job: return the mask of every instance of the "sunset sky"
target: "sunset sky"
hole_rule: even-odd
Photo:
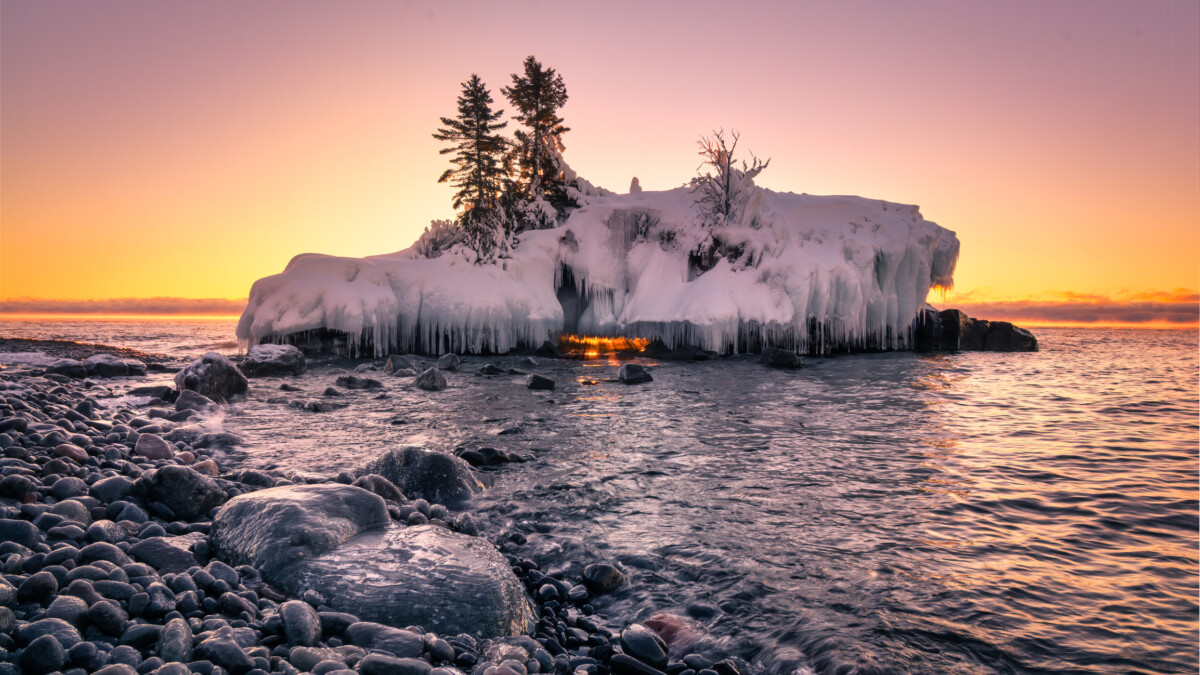
[[[920,205],[923,216],[956,232],[962,244],[955,289],[945,303],[992,307],[992,313],[1043,312],[1044,321],[1170,320],[1172,310],[1193,322],[1200,276],[1200,7],[1197,2],[967,2],[585,3],[307,2],[3,1],[0,31],[0,311],[87,308],[78,301],[123,299],[128,307],[171,307],[170,298],[233,299],[226,305],[187,304],[238,310],[254,279],[281,271],[291,257],[303,251],[362,257],[407,248],[431,219],[452,217],[450,188],[435,182],[447,165],[432,135],[441,116],[453,115],[461,81],[478,72],[505,110],[501,89],[530,53],[562,74],[568,90],[566,160],[592,183],[623,192],[636,175],[645,189],[676,188],[695,174],[697,137],[719,127],[739,129],[744,147],[773,160],[757,182],[770,189],[819,194],[850,194]]]

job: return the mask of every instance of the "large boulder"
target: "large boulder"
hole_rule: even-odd
[[[245,395],[248,390],[248,379],[230,360],[215,352],[210,352],[196,359],[176,374],[174,379],[177,389],[194,391],[215,401],[228,401]]]
[[[51,361],[44,366],[44,370],[46,374],[54,374],[81,379],[87,377],[87,370],[83,363],[77,360],[64,358]]]
[[[276,487],[241,495],[229,501],[214,517],[210,537],[216,555],[233,565],[248,564],[258,568],[270,581],[293,563],[331,551],[361,531],[381,527],[390,521],[385,502],[381,497],[359,487],[331,483],[327,484]]]
[[[648,369],[640,364],[627,363],[621,365],[618,371],[617,378],[619,382],[627,384],[647,383],[652,381],[653,379]]]
[[[941,332],[939,349],[950,351],[1000,351],[1004,352],[1021,351],[1033,352],[1039,349],[1036,337],[1029,331],[1018,327],[1008,322],[975,319],[956,309],[946,309],[938,314]],[[931,318],[927,323],[933,323]]]
[[[486,540],[457,533],[438,526],[426,525],[411,527],[396,527],[359,534],[334,550],[316,557],[299,560],[277,573],[271,581],[294,595],[313,589],[328,599],[333,610],[353,613],[361,619],[395,626],[418,625],[441,634],[467,633],[482,637],[491,637],[528,634],[534,623],[533,607],[523,587],[505,558]]]
[[[225,501],[226,493],[215,480],[187,466],[177,465],[168,465],[144,473],[138,481],[138,487],[144,491],[149,500],[163,502],[179,519],[192,520],[206,514],[213,508]]]
[[[417,447],[407,447],[387,451],[368,463],[359,471],[359,475],[377,474],[389,480],[406,495],[412,498],[423,498],[436,503],[459,503],[482,491],[483,487],[466,461],[453,455],[430,451]]]
[[[146,369],[144,363],[129,361],[110,354],[101,353],[86,358],[83,362],[89,376],[96,377],[117,377],[138,374],[145,374]]]
[[[438,368],[434,367],[426,370],[416,377],[413,383],[417,388],[427,391],[440,391],[445,389],[448,383],[445,377]]]
[[[240,366],[242,373],[249,377],[255,377],[285,375],[302,375],[306,370],[306,361],[303,352],[293,345],[259,344],[250,348]]]

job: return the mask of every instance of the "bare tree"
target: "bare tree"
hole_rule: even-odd
[[[769,165],[770,159],[762,161],[751,153],[751,162],[741,161],[740,168],[733,156],[740,137],[739,132],[731,130],[729,140],[722,129],[713,132],[712,136],[703,137],[698,141],[699,151],[702,161],[697,170],[705,172],[691,180],[691,192],[699,194],[696,203],[705,224],[713,226],[725,223],[736,218],[739,205],[739,199],[750,185],[756,176]]]

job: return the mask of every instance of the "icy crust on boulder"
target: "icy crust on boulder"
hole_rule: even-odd
[[[960,244],[952,232],[923,219],[917,207],[855,197],[803,195],[753,188],[740,208],[740,221],[711,229],[698,224],[693,193],[683,188],[668,191],[594,195],[557,228],[522,233],[510,259],[478,266],[471,251],[459,245],[432,259],[412,248],[393,254],[358,259],[306,254],[295,257],[282,273],[256,281],[238,327],[238,337],[247,344],[282,340],[299,332],[329,329],[349,334],[349,348],[381,355],[393,352],[502,352],[555,339],[560,332],[661,339],[668,347],[690,345],[717,351],[756,351],[767,345],[808,352],[857,347],[912,349],[914,322],[932,286],[951,287]]]

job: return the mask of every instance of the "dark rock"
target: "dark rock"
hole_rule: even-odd
[[[188,390],[195,391],[215,401],[226,401],[244,396],[248,390],[248,382],[246,378],[230,360],[215,352],[210,352],[190,363],[177,373],[174,380],[177,388],[181,391]]]
[[[326,611],[319,611],[318,613],[321,623],[321,629],[323,633],[336,636],[342,636],[350,625],[359,622],[359,618],[352,614],[340,612]]]
[[[505,371],[489,363],[481,367],[477,372],[480,375],[496,375],[503,374]]]
[[[99,560],[109,562],[118,566],[122,566],[133,562],[122,550],[113,544],[105,542],[96,542],[83,547],[80,551],[80,564],[86,565]]]
[[[426,370],[416,377],[413,382],[413,385],[420,389],[427,391],[443,391],[447,386],[447,380],[438,368],[434,367]]]
[[[526,388],[533,390],[553,390],[555,387],[555,382],[548,378],[535,374],[530,374],[525,379]]]
[[[41,571],[28,577],[18,586],[17,595],[17,600],[19,604],[32,603],[41,604],[58,591],[58,583],[54,575],[46,571]]]
[[[55,481],[51,488],[50,493],[56,499],[63,500],[86,493],[88,489],[87,485],[82,479],[71,476],[65,476]]]
[[[124,498],[132,493],[134,483],[128,477],[118,475],[102,479],[93,484],[90,488],[90,495],[107,504]]]
[[[625,575],[613,565],[602,563],[587,565],[582,574],[583,584],[593,593],[599,595],[611,592],[627,582]]]
[[[184,572],[199,563],[190,549],[204,535],[189,535],[177,537],[151,537],[143,539],[130,547],[127,553],[136,559],[156,569],[162,574]]]
[[[620,366],[618,370],[617,378],[621,383],[632,384],[651,382],[653,379],[648,369],[639,364],[627,363]]]
[[[332,550],[362,530],[381,526],[390,522],[384,499],[361,488],[333,483],[329,484],[278,487],[242,495],[229,501],[215,516],[210,536],[217,556],[234,564],[248,564],[258,568],[269,581],[294,561],[310,558]]]
[[[96,377],[121,377],[136,374],[145,374],[146,370],[145,364],[139,361],[123,359],[110,354],[94,354],[84,360],[83,364],[89,376]]]
[[[352,612],[363,619],[391,625],[418,625],[444,634],[464,632],[489,637],[527,633],[532,624],[533,610],[529,598],[504,557],[486,540],[455,533],[432,524],[413,527],[398,527],[361,533],[328,553],[295,562],[278,573],[273,582],[294,595],[302,589],[316,590],[327,598],[333,610]],[[362,583],[363,570],[370,570],[371,583]]]
[[[0,541],[11,541],[30,549],[36,548],[40,540],[40,533],[37,527],[28,521],[9,519],[0,519]]]
[[[175,452],[174,446],[168,443],[160,437],[156,435],[148,433],[141,433],[134,447],[133,454],[150,459],[168,459],[174,456]]]
[[[370,491],[380,496],[386,500],[401,502],[406,501],[406,497],[400,489],[390,481],[382,476],[377,474],[367,474],[356,479],[353,484],[354,485]]]
[[[248,377],[276,376],[281,375],[302,375],[306,370],[307,365],[303,352],[293,345],[260,344],[250,348],[240,366],[241,371]]]
[[[165,385],[151,385],[132,388],[126,393],[131,396],[147,396],[169,402],[174,401],[178,394],[172,387]]]
[[[0,497],[10,498],[20,500],[34,487],[34,482],[27,477],[19,474],[12,474],[0,479]]]
[[[666,644],[658,634],[644,625],[635,623],[624,629],[620,635],[620,645],[625,653],[657,669],[661,670],[667,666],[669,658]]]
[[[45,614],[45,618],[58,618],[74,626],[79,627],[88,610],[88,604],[80,598],[67,595],[60,595],[52,601]]]
[[[112,636],[119,636],[124,632],[128,617],[125,611],[113,601],[101,600],[88,607],[87,618],[91,625],[105,634]]]
[[[794,351],[770,347],[766,347],[761,352],[758,359],[758,364],[781,369],[796,369],[802,367],[802,360]]]
[[[140,651],[155,645],[159,640],[162,630],[162,626],[142,623],[129,623],[119,638],[120,644],[130,646]]]
[[[377,474],[389,480],[407,496],[415,498],[423,498],[438,503],[451,504],[461,502],[481,492],[483,487],[468,464],[460,458],[449,454],[429,451],[416,447],[388,450],[368,463],[360,470],[359,474]]]
[[[1038,351],[1037,339],[1028,331],[1007,322],[992,322],[971,318],[959,309],[947,309],[939,313],[941,328],[940,349],[950,351],[1000,351],[1004,352],[1021,351]]]
[[[610,667],[613,673],[617,675],[666,675],[663,671],[653,667],[628,655],[619,653],[613,655],[610,661]]]
[[[410,631],[387,626],[376,622],[362,621],[351,625],[345,630],[346,637],[353,644],[366,649],[382,650],[403,658],[420,656],[423,650],[423,640],[420,634]]]
[[[209,661],[234,675],[244,675],[255,667],[254,663],[234,638],[233,630],[227,626],[218,629],[212,635],[194,647],[193,656],[199,659]]]
[[[384,387],[381,381],[368,378],[361,378],[350,375],[341,375],[335,381],[335,385],[348,389],[355,390],[377,389]]]
[[[179,392],[175,405],[177,411],[184,411],[186,410],[202,412],[213,408],[217,404],[213,400],[195,391],[189,390],[183,390]]]
[[[457,371],[461,364],[461,360],[458,355],[451,353],[441,355],[436,363],[436,367],[443,371]]]
[[[71,359],[57,359],[45,365],[44,370],[46,374],[60,375],[72,378],[82,379],[87,377],[87,370],[82,362]]]
[[[155,470],[145,472],[139,482],[145,488],[148,499],[163,502],[177,517],[187,520],[194,520],[225,501],[227,494],[213,479],[198,472],[190,467],[178,465],[168,465]]]
[[[433,668],[429,663],[423,660],[412,658],[400,658],[378,653],[372,653],[364,657],[357,665],[358,670],[364,675],[429,675]]]
[[[193,634],[188,622],[181,618],[173,618],[164,625],[154,652],[164,661],[186,663],[192,659],[192,648]]]
[[[307,646],[313,646],[321,638],[321,620],[315,609],[305,602],[297,601],[287,601],[280,606],[279,613],[282,623],[284,634],[289,644]]]
[[[61,457],[69,459],[79,464],[85,463],[88,458],[87,452],[81,447],[72,443],[64,443],[56,446],[53,454],[57,457]]]
[[[60,619],[50,618],[45,618],[21,625],[16,630],[16,636],[19,643],[28,644],[45,635],[52,635],[64,649],[69,649],[82,640],[77,628]]]
[[[59,670],[66,662],[66,653],[61,645],[53,635],[46,634],[34,640],[19,653],[16,663],[24,673],[32,675],[42,675]]]

